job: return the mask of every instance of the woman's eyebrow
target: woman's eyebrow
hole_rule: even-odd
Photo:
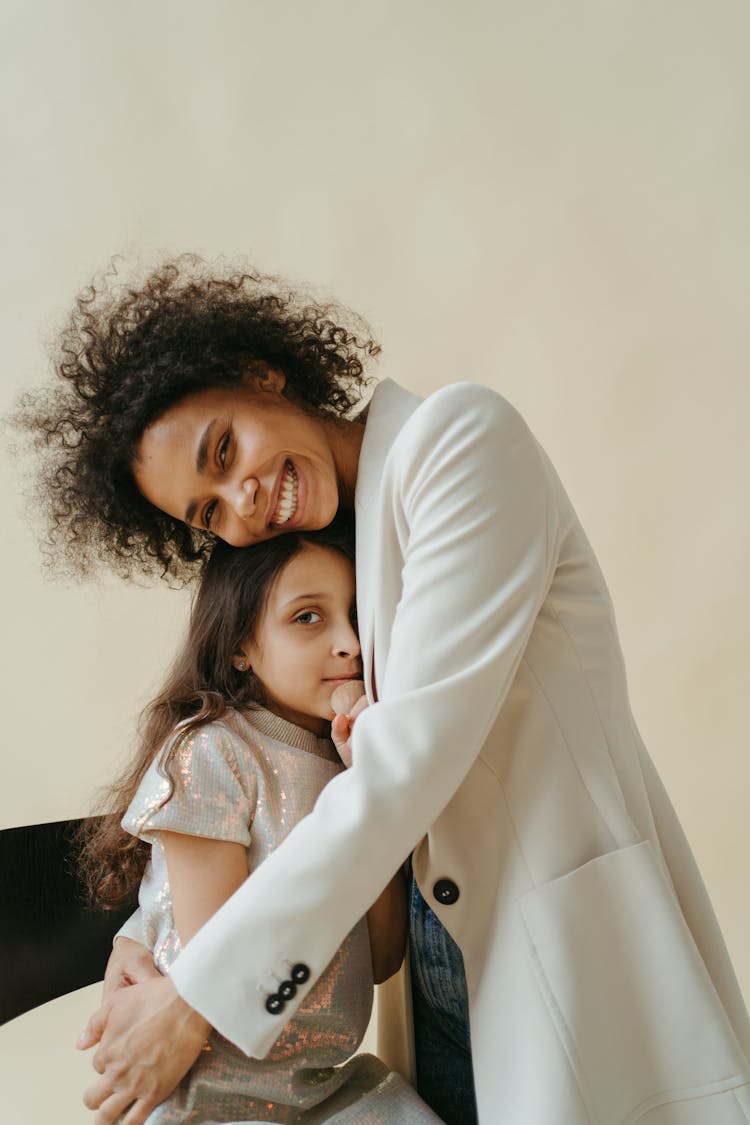
[[[196,455],[196,468],[198,473],[202,474],[205,470],[208,458],[208,450],[210,442],[211,431],[217,419],[212,419],[205,428],[200,439]],[[197,506],[196,500],[191,500],[186,509],[184,517],[184,522],[191,526],[192,524]]]
[[[208,450],[211,431],[217,419],[212,419],[207,425],[204,430],[199,443],[196,458],[196,468],[199,474],[204,472],[206,467],[208,456]]]

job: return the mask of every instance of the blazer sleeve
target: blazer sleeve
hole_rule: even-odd
[[[559,526],[552,473],[523,420],[503,398],[484,388],[461,383],[434,395],[415,411],[396,439],[383,473],[383,520],[392,519],[401,541],[403,584],[377,702],[358,718],[353,737],[354,766],[328,783],[313,810],[192,940],[173,965],[172,978],[180,994],[222,1033],[250,1055],[264,1057],[347,933],[378,896],[394,872],[440,814],[474,762],[506,696],[554,572]],[[276,1015],[266,1011],[265,1000],[300,962],[310,970],[309,979]]]

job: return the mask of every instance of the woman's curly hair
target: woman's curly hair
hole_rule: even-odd
[[[90,572],[92,562],[103,560],[124,576],[155,573],[178,582],[190,577],[215,540],[208,532],[194,529],[153,507],[136,488],[132,467],[144,430],[170,407],[188,395],[207,388],[237,386],[257,362],[284,372],[287,395],[301,406],[345,417],[363,396],[366,360],[380,351],[363,322],[338,306],[303,298],[275,278],[244,269],[218,270],[192,254],[161,263],[138,287],[124,286],[114,269],[80,293],[59,342],[55,365],[61,383],[23,396],[14,422],[32,437],[41,455],[37,497],[48,520],[47,548],[54,566],[67,565],[79,574]]]

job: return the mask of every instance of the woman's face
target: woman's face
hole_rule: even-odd
[[[324,734],[332,717],[331,694],[342,682],[361,678],[362,670],[359,642],[355,625],[355,578],[353,563],[338,552],[313,545],[307,545],[286,564],[273,585],[254,641],[247,642],[233,659],[237,668],[242,660],[250,666],[263,687],[267,706],[277,714],[318,734]]]
[[[173,406],[147,428],[141,440],[133,470],[138,489],[152,504],[175,518],[196,527],[210,530],[233,546],[248,546],[285,531],[321,529],[331,522],[339,505],[339,486],[333,452],[325,424],[283,397],[284,378],[279,372],[269,371],[262,384],[257,379],[233,388],[214,388],[193,394]]]

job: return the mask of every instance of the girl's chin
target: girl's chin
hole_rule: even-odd
[[[299,717],[297,724],[319,736],[324,737],[329,733],[332,716],[328,712],[325,714],[312,714]]]

